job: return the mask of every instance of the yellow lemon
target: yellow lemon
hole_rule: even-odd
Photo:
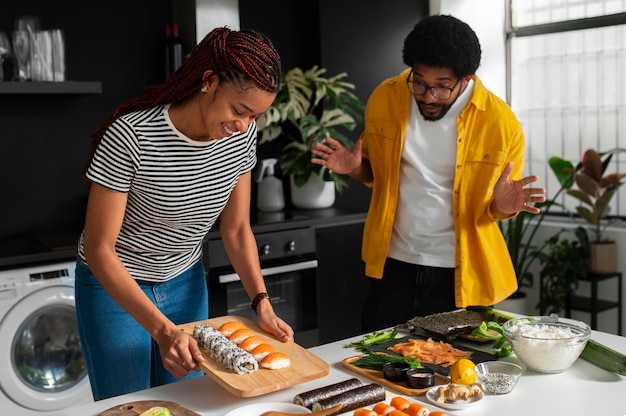
[[[471,385],[475,382],[476,378],[476,374],[474,370],[475,364],[471,360],[464,358],[458,360],[451,366],[449,374],[452,382],[458,384]]]

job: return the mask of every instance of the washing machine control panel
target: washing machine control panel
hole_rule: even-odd
[[[75,262],[72,261],[68,262],[57,263],[21,268],[5,270],[0,270],[0,287],[42,282],[54,281],[52,279],[61,279],[74,278]]]

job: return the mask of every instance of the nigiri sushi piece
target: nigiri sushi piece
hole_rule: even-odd
[[[272,352],[262,359],[260,363],[261,367],[274,370],[284,368],[290,366],[290,361],[289,357],[285,354],[280,352]]]
[[[263,343],[257,346],[253,349],[250,352],[258,362],[260,362],[269,354],[276,351],[274,347],[272,345]]]
[[[265,343],[265,341],[262,337],[254,335],[244,339],[240,344],[239,342],[239,347],[249,352],[250,352],[256,347],[261,344]]]
[[[246,338],[257,335],[253,331],[247,328],[243,328],[235,331],[227,338],[238,345],[242,342],[246,339]]]
[[[230,337],[231,334],[237,330],[240,329],[246,328],[245,324],[241,322],[235,321],[230,321],[221,325],[218,329],[225,337]]]

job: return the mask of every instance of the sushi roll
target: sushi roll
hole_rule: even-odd
[[[401,412],[406,412],[411,403],[409,400],[401,396],[396,396],[391,399],[390,404],[392,406],[398,410],[403,411]]]
[[[218,329],[225,337],[229,337],[232,333],[239,329],[243,329],[247,327],[241,322],[235,321],[230,321],[221,325]]]
[[[249,352],[250,352],[257,346],[265,343],[265,341],[262,337],[254,335],[249,337],[245,339],[240,343],[239,342],[239,347]]]
[[[381,416],[385,416],[389,415],[392,411],[397,410],[396,408],[390,405],[383,402],[378,402],[373,408],[373,409],[377,414]]]
[[[250,351],[250,352],[258,362],[260,362],[269,354],[273,352],[276,352],[275,348],[271,345],[269,344],[260,344]]]
[[[257,335],[253,331],[247,328],[243,328],[235,331],[227,338],[238,345],[242,342],[246,339],[246,338]]]
[[[354,410],[358,408],[374,404],[386,400],[386,393],[385,389],[382,385],[375,383],[365,385],[349,390],[346,392],[321,400],[317,401],[313,404],[311,409],[313,412],[332,408],[341,402],[343,406],[339,412],[343,413]]]
[[[288,356],[283,353],[279,352],[272,352],[265,357],[260,363],[261,367],[274,370],[284,368],[290,366],[290,360]]]
[[[259,365],[256,359],[248,352],[240,348],[233,342],[228,339],[218,330],[216,330],[208,325],[203,324],[199,324],[194,327],[193,336],[198,342],[199,346],[207,351],[210,357],[222,364],[227,370],[235,372],[239,374],[246,374],[258,371]]]
[[[353,416],[380,416],[373,410],[367,409],[365,408],[359,408],[354,411]]]
[[[311,410],[313,404],[318,401],[340,394],[363,385],[359,379],[355,378],[351,378],[346,380],[326,386],[307,391],[299,394],[294,397],[293,403],[305,407]]]
[[[426,406],[420,403],[415,402],[411,404],[410,404],[406,411],[404,412],[406,413],[410,416],[428,416],[430,412],[430,409]]]

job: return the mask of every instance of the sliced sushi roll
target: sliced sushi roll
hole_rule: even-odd
[[[239,347],[249,352],[250,352],[256,347],[259,345],[266,343],[265,339],[259,336],[254,335],[244,339],[240,344],[239,342]]]
[[[263,343],[257,346],[253,349],[250,352],[258,362],[261,362],[267,355],[271,353],[276,352],[276,350],[272,345]]]
[[[272,352],[262,359],[260,366],[264,368],[274,370],[284,368],[290,366],[290,361],[289,357],[285,354],[280,352]]]
[[[230,321],[221,325],[218,329],[225,337],[230,337],[230,335],[234,332],[239,329],[244,329],[247,327],[242,322],[234,321]]]
[[[246,338],[257,335],[253,331],[247,328],[243,328],[235,331],[227,338],[232,341],[236,344],[241,344],[239,343],[243,342]]]
[[[228,339],[218,330],[214,329],[208,325],[203,324],[199,324],[194,327],[193,336],[198,342],[198,344],[208,352],[209,356],[224,365],[227,370],[235,372],[239,374],[245,374],[255,372],[259,370],[259,364],[252,354],[240,348],[233,342]]]

